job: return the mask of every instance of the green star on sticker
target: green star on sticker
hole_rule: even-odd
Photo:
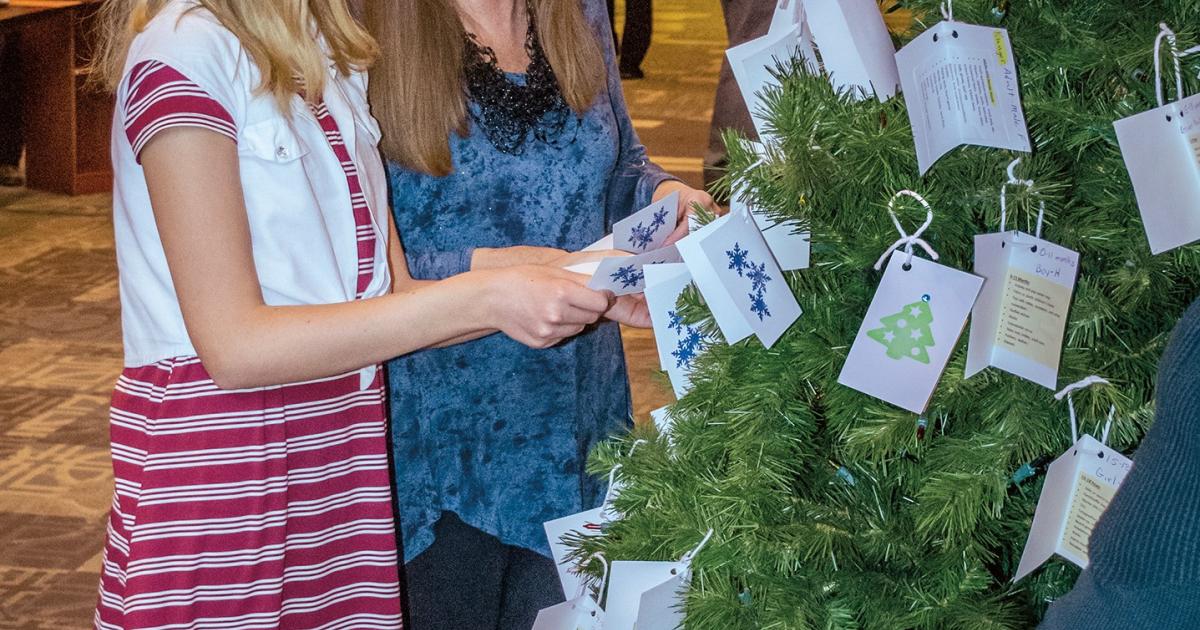
[[[867,335],[887,348],[887,356],[895,360],[907,358],[926,364],[931,363],[927,349],[935,345],[931,327],[934,317],[927,301],[918,301],[906,306],[895,314],[883,317],[881,321],[882,327],[867,331]]]

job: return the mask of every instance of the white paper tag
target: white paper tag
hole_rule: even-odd
[[[640,599],[637,618],[635,625],[636,630],[677,630],[682,628],[685,616],[683,604],[689,584],[689,575],[681,573],[643,593]]]
[[[904,270],[906,255],[898,250],[891,257],[838,379],[841,384],[916,413],[924,411],[943,372],[980,290],[983,278],[918,257],[911,258],[911,269]]]
[[[610,233],[579,251],[600,251],[617,249],[614,246],[614,235]]]
[[[1013,581],[1019,580],[1038,568],[1053,555],[1057,554],[1082,568],[1088,567],[1088,542],[1097,521],[1110,502],[1132,466],[1132,462],[1117,451],[1102,444],[1091,436],[1084,434],[1075,445],[1048,466],[1029,536]]]
[[[591,596],[584,595],[557,605],[540,610],[536,618],[532,630],[600,630],[604,629],[605,613]]]
[[[605,630],[659,630],[648,626],[642,626],[639,619],[644,594],[687,573],[689,568],[685,562],[640,561],[614,561],[612,567],[606,610],[608,614],[605,625]]]
[[[685,324],[677,312],[676,304],[683,291],[691,284],[692,277],[685,263],[645,266],[646,286],[645,295],[652,322],[654,335],[662,369],[668,373],[677,398],[681,398],[690,388],[690,374],[694,360],[710,341],[697,327]]]
[[[1006,29],[943,21],[934,25],[897,52],[896,58],[914,137],[920,174],[924,175],[935,161],[962,143],[1029,152],[1031,148],[1018,89],[1016,65]]]
[[[766,143],[772,136],[760,102],[761,95],[770,88],[779,86],[779,82],[772,73],[781,65],[785,65],[795,59],[802,59],[812,68],[816,67],[811,41],[803,24],[794,24],[750,41],[728,49],[726,55],[732,71],[759,137]]]
[[[1124,161],[1129,173],[1152,253],[1157,254],[1200,240],[1200,94],[1116,121],[1114,125]]]
[[[644,253],[660,248],[676,227],[680,194],[676,191],[653,203],[615,224],[612,235],[615,248],[633,253]]]
[[[582,592],[586,580],[577,573],[578,564],[569,557],[571,550],[563,540],[564,536],[594,536],[602,533],[603,525],[611,520],[612,516],[606,505],[544,523],[544,528],[564,593],[571,594]]]
[[[676,246],[668,246],[645,253],[631,256],[609,257],[601,261],[587,285],[590,289],[611,291],[617,296],[642,292],[645,287],[644,267],[648,265],[677,262],[682,260]]]
[[[650,411],[652,421],[659,433],[667,438],[669,444],[673,444],[673,421],[668,412],[668,407],[666,406]]]
[[[677,247],[727,340],[732,343],[753,332],[767,348],[771,347],[801,314],[801,309],[785,280],[783,274],[752,217],[744,213],[731,213],[678,242]]]
[[[825,70],[837,91],[849,91],[856,96],[868,96],[873,94],[881,101],[889,100],[898,91],[900,82],[895,56],[895,50],[876,0],[809,0],[805,6],[805,18]]]
[[[804,9],[802,0],[779,0],[776,5],[768,33],[778,33],[799,25],[803,22]]]
[[[1079,253],[1022,232],[1009,231],[975,236],[975,274],[984,278],[984,284],[972,313],[965,377],[969,378],[988,367],[993,366],[1051,389],[1056,389],[1066,321],[1078,272]]]
[[[798,230],[798,222],[793,221],[775,222],[764,212],[757,210],[744,200],[742,191],[735,189],[730,199],[730,214],[751,213],[779,267],[785,271],[804,269],[809,268],[811,248],[810,233]]]

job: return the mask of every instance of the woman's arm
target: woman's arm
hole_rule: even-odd
[[[382,297],[339,304],[277,307],[265,305],[255,270],[234,142],[213,132],[190,126],[159,131],[142,151],[143,165],[159,232],[190,339],[215,382],[222,388],[241,388],[293,382],[339,374],[429,346],[498,329],[532,347],[547,347],[581,331],[610,308],[610,295],[584,288],[575,274],[548,267],[527,266],[469,273],[436,283],[417,283],[410,278],[397,240],[388,254],[397,278],[397,291]]]

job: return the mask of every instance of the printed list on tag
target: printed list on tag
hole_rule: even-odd
[[[1016,65],[1006,30],[943,20],[913,40],[895,55],[914,137],[920,174],[924,175],[939,158],[960,145],[969,144],[1029,152],[1031,148],[1019,94]]]
[[[1137,202],[1152,253],[1159,254],[1200,239],[1200,121],[1200,95],[1194,95],[1172,103],[1116,121],[1114,126],[1124,162],[1131,178]]]
[[[989,366],[993,366],[1051,389],[1056,389],[1067,317],[1078,272],[1079,256],[1076,252],[1030,235],[1014,231],[975,236],[975,273],[985,279],[980,296],[973,310],[965,377],[970,378]]]
[[[1132,467],[1132,461],[1085,433],[1074,445],[1047,467],[1046,476],[1025,547],[1013,580],[1017,581],[1030,574],[1056,554],[1082,568],[1089,565],[1088,545],[1095,526]]]

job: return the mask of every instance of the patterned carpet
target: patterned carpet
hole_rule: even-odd
[[[119,307],[108,195],[65,197],[0,187],[0,629],[51,630],[89,626],[111,489],[107,434],[107,400],[121,365]],[[717,0],[660,0],[656,5],[654,42],[643,68],[648,78],[626,84],[626,93],[638,129],[656,160],[695,186],[699,186],[711,101],[725,36]],[[626,331],[626,343],[638,419],[672,399],[665,378],[656,372],[657,357],[651,336],[643,331]]]

